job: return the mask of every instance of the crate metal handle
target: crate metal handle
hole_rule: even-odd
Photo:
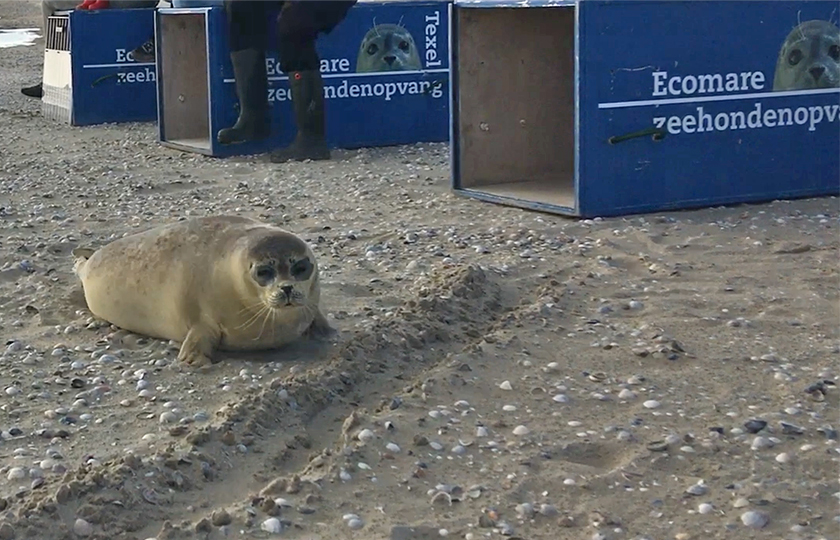
[[[92,88],[96,86],[100,83],[108,79],[112,78],[116,78],[119,74],[116,72],[110,74],[102,76],[98,78],[91,83]]]
[[[610,137],[607,141],[610,145],[612,145],[635,138],[651,135],[652,140],[656,142],[664,139],[667,134],[666,130],[659,128],[652,127],[622,135]]]

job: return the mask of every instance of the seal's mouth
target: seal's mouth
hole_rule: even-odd
[[[273,295],[270,299],[270,304],[275,308],[283,308],[294,307],[300,303],[291,295],[279,294],[277,295]]]

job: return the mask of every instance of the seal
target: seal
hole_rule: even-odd
[[[210,365],[216,350],[251,351],[277,348],[304,336],[325,337],[335,332],[320,309],[320,274],[314,254],[304,241],[286,230],[245,217],[231,216],[215,216],[190,219],[157,227],[116,240],[98,249],[76,248],[74,270],[81,281],[87,306],[94,315],[126,330],[151,337],[182,342],[177,360],[193,366]]]
[[[773,91],[782,91],[829,88],[840,88],[840,28],[829,21],[816,19],[803,22],[797,26],[789,33],[780,49],[775,69]]]
[[[421,70],[422,66],[417,47],[412,34],[404,27],[398,24],[379,24],[367,31],[360,44],[357,57],[356,72],[361,73]]]

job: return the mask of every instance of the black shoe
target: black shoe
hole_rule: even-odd
[[[131,54],[135,61],[139,63],[155,63],[156,59],[154,38],[150,38],[139,47],[133,50]]]
[[[21,93],[28,97],[39,98],[39,99],[43,97],[43,88],[42,83],[37,83],[39,84],[27,87],[21,89]]]
[[[330,159],[330,151],[325,140],[325,125],[323,83],[319,70],[291,72],[289,80],[293,107],[298,131],[295,139],[289,146],[272,152],[270,156],[270,162],[277,163],[310,160],[317,161]]]
[[[271,127],[268,103],[268,84],[265,63],[265,52],[257,49],[248,49],[234,52],[230,54],[235,77],[235,86],[240,108],[239,116],[233,127],[220,129],[217,135],[217,140],[222,144],[231,144],[264,139],[269,136]]]

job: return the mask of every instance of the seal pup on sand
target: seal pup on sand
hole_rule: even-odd
[[[780,50],[776,64],[773,87],[773,91],[803,90],[807,89],[836,88],[840,87],[840,28],[827,20],[810,20],[801,23],[790,32]]]
[[[128,331],[152,337],[182,342],[177,360],[193,366],[209,365],[216,350],[245,351],[272,349],[289,343],[304,335],[324,337],[334,332],[319,307],[320,293],[319,269],[314,254],[304,241],[286,230],[245,217],[217,216],[190,219],[157,227],[116,240],[98,249],[76,248],[74,270],[81,280],[87,305],[94,315]]]

